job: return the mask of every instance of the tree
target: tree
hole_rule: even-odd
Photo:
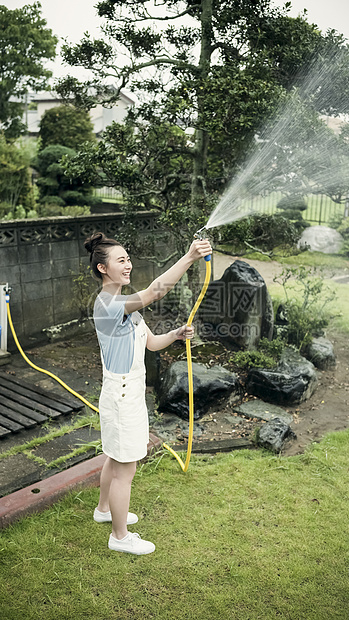
[[[21,205],[25,212],[34,208],[35,204],[33,189],[30,183],[29,175],[30,155],[29,151],[24,147],[13,144],[6,141],[4,136],[0,134],[0,203],[2,203],[0,213],[0,217],[4,214],[14,211],[17,206]]]
[[[41,139],[41,148],[43,149],[50,145],[57,144],[73,149],[77,150],[80,145],[85,142],[93,142],[95,138],[93,131],[93,125],[88,113],[82,109],[78,109],[70,105],[60,105],[47,110],[41,118],[39,135]]]
[[[43,204],[49,204],[61,206],[70,205],[87,205],[92,203],[93,199],[90,186],[77,176],[68,178],[65,174],[61,161],[63,157],[69,158],[73,157],[76,153],[73,149],[59,145],[50,145],[39,152],[36,159],[34,160],[33,165],[40,174],[37,183],[40,193],[40,202]]]
[[[183,195],[190,196],[190,211],[194,221],[210,208],[216,192],[221,192],[238,161],[260,124],[273,107],[284,85],[290,82],[290,75],[307,62],[322,38],[317,28],[301,18],[294,20],[287,16],[287,10],[272,8],[270,0],[210,0],[190,1],[168,0],[162,4],[163,15],[150,15],[149,2],[106,0],[97,4],[98,15],[104,19],[103,38],[94,40],[88,35],[76,46],[64,46],[64,60],[73,66],[82,66],[95,74],[89,82],[81,83],[69,75],[59,83],[58,90],[62,96],[69,97],[73,94],[77,104],[90,108],[98,101],[110,105],[117,100],[121,89],[125,86],[143,95],[138,111],[130,113],[130,118],[139,131],[141,124],[143,135],[149,133],[148,147],[155,132],[165,138],[169,126],[178,126],[177,142],[166,147],[167,159],[182,158],[181,165],[176,173],[167,166],[162,168],[163,187],[159,193],[159,183],[154,183],[152,199],[166,210],[169,201],[183,204],[177,193],[174,201],[174,186]],[[128,192],[141,202],[141,186],[132,180]],[[140,161],[139,180],[149,173],[149,167],[144,167],[144,158],[138,153],[133,162]],[[110,144],[111,132],[106,137],[105,147],[100,147],[102,160]],[[150,181],[144,189],[144,201],[149,203],[151,191]],[[127,52],[130,58],[127,64],[120,62],[118,52]],[[158,155],[158,145],[154,142],[152,162]],[[113,144],[122,157],[122,145]],[[183,18],[190,19],[190,25],[181,23]],[[193,132],[189,138],[184,132],[190,128]],[[123,133],[117,127],[114,134]],[[110,86],[111,79],[118,87]],[[149,162],[150,152],[145,158]]]
[[[0,46],[1,50],[0,61],[0,127],[4,132],[7,139],[15,139],[26,130],[22,122],[23,108],[23,103],[12,99],[22,100],[29,89],[34,91],[46,88],[48,79],[53,74],[44,67],[45,61],[54,59],[57,39],[52,33],[51,29],[46,28],[46,22],[41,15],[41,6],[38,1],[18,9],[10,10],[4,6],[0,6]]]

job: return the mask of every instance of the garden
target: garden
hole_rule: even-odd
[[[31,361],[62,377],[96,406],[100,392],[102,367],[90,312],[97,291],[89,268],[74,248],[100,224],[123,244],[146,275],[163,272],[186,251],[198,229],[204,228],[213,245],[212,277],[196,318],[196,335],[192,343],[195,412],[193,454],[186,474],[164,447],[138,464],[130,503],[140,519],[135,531],[156,544],[156,552],[147,558],[111,552],[107,549],[108,526],[92,521],[99,494],[96,488],[78,488],[42,512],[25,517],[0,532],[1,616],[7,619],[56,618],[126,619],[203,618],[318,620],[346,619],[349,600],[347,515],[349,436],[348,332],[349,328],[349,175],[348,124],[335,133],[324,119],[349,113],[349,48],[341,34],[331,31],[323,34],[303,16],[293,18],[267,1],[258,3],[164,2],[170,20],[188,15],[194,23],[162,26],[142,2],[98,2],[96,12],[102,23],[100,40],[85,35],[78,45],[63,44],[62,59],[70,68],[85,67],[92,77],[83,83],[68,74],[53,84],[61,101],[42,115],[38,135],[31,137],[23,119],[23,99],[30,89],[49,88],[51,74],[43,67],[55,54],[57,39],[42,17],[39,3],[12,11],[0,6],[0,18],[16,26],[7,30],[10,43],[1,62],[4,103],[0,110],[0,242],[8,253],[0,267],[6,282],[15,277],[14,310]],[[38,481],[101,453],[99,417],[87,408],[69,418],[49,422],[0,446],[2,474],[17,455],[37,470]],[[147,353],[147,401],[151,431],[184,457],[188,442],[188,396],[185,345],[179,341],[159,354]],[[203,282],[205,265],[191,269],[165,300],[145,309],[144,317],[155,334],[185,323]],[[66,303],[64,324],[44,326],[46,340],[38,341],[34,326],[20,315],[33,294],[45,319],[44,296],[28,292],[29,270],[42,266],[42,290],[49,280]],[[96,136],[89,112],[97,105],[115,106],[124,87],[137,96],[122,122],[114,122]],[[25,378],[25,364],[14,349],[5,373]],[[28,374],[30,381],[56,391],[54,380]],[[62,453],[50,448],[64,438],[72,439]],[[64,335],[74,320],[82,335]],[[14,264],[14,237],[18,240],[19,264]],[[130,63],[119,63],[120,46]],[[28,44],[34,32],[38,42],[34,50]],[[18,61],[29,48],[27,63]]]

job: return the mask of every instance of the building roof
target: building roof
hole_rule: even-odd
[[[54,91],[41,91],[37,93],[32,93],[28,95],[28,100],[36,103],[43,102],[61,102],[62,98],[58,97]],[[120,99],[129,105],[135,104],[135,100],[128,95],[127,96],[122,90],[120,93]]]

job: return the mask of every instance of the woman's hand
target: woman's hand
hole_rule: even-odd
[[[188,255],[193,262],[202,258],[212,253],[212,248],[210,242],[206,239],[198,240],[193,241],[188,251]]]
[[[192,339],[195,331],[193,326],[184,325],[178,329],[176,333],[176,335],[177,339],[181,340]]]

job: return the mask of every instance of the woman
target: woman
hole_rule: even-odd
[[[138,311],[166,295],[195,261],[211,253],[212,249],[208,240],[197,240],[192,243],[188,252],[173,266],[157,278],[145,289],[130,295],[121,295],[121,287],[129,284],[132,265],[127,252],[116,240],[107,238],[103,233],[96,233],[84,242],[90,257],[91,267],[95,276],[102,281],[102,289],[96,300],[94,308],[94,322],[101,350],[103,369],[103,382],[99,404],[102,444],[103,451],[107,457],[101,473],[99,503],[93,514],[96,522],[112,521],[112,530],[108,545],[109,549],[140,555],[155,551],[155,544],[142,540],[138,534],[128,532],[127,526],[138,521],[137,515],[129,512],[131,485],[136,469],[137,461],[146,456],[149,437],[148,416],[145,401],[145,370],[144,359],[145,347],[152,351],[163,349],[178,339],[184,340],[193,336],[193,328],[185,325],[162,335],[154,335],[146,325]]]

